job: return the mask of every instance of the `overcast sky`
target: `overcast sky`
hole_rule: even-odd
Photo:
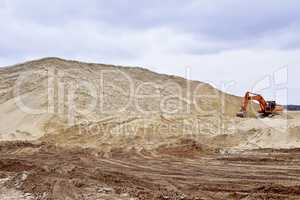
[[[288,88],[288,104],[300,104],[300,87],[298,82],[300,71],[300,0],[249,0],[245,1],[231,0],[134,0],[10,0],[0,0],[0,66],[10,65],[27,60],[51,56],[95,62],[112,64],[142,66],[159,72],[184,76],[188,67],[191,79],[209,82],[219,88],[226,82],[228,92],[241,95],[247,90],[251,90],[264,93],[269,98],[274,98],[281,102],[286,104],[286,97],[284,89]],[[270,81],[266,81],[265,77],[271,77]]]

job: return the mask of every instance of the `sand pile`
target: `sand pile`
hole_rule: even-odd
[[[299,113],[295,112],[290,112],[288,116],[293,116],[292,119],[288,119],[286,115],[278,116],[271,118],[243,119],[236,124],[236,130],[234,133],[235,138],[241,138],[235,148],[246,149],[269,148],[275,149],[290,148],[300,148],[300,139],[299,135],[300,127],[300,118],[297,118]]]
[[[2,140],[27,139],[36,139],[47,133],[85,122],[100,122],[111,118],[111,121],[129,118],[153,118],[157,121],[164,115],[176,116],[205,114],[214,115],[234,115],[236,108],[239,103],[239,98],[221,92],[207,84],[194,81],[188,81],[183,78],[159,74],[140,68],[122,67],[107,65],[83,63],[75,61],[69,61],[56,58],[47,58],[0,69],[0,114],[1,122],[0,131]],[[226,105],[224,111],[221,105]]]
[[[40,140],[66,146],[77,146],[89,148],[99,148],[109,154],[116,148],[120,148],[130,150],[134,148],[139,151],[152,149],[173,148],[172,144],[180,144],[180,141],[190,140],[195,142],[196,146],[212,147],[217,149],[236,148],[240,149],[251,148],[289,148],[300,147],[299,138],[299,115],[294,113],[289,119],[283,116],[272,119],[260,119],[252,118],[240,119],[235,117],[235,113],[239,110],[241,98],[224,93],[205,83],[187,80],[183,78],[161,74],[137,67],[126,67],[70,61],[57,58],[46,58],[0,69],[0,140]]]

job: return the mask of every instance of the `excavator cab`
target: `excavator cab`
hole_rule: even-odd
[[[266,111],[271,112],[276,108],[276,101],[267,101],[267,104]]]

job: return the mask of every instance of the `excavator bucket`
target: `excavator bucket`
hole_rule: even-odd
[[[237,117],[245,118],[246,116],[246,112],[242,111],[241,111],[237,113],[236,114]]]

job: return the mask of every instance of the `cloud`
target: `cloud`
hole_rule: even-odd
[[[156,44],[157,51],[164,51],[168,49],[172,52],[180,52],[188,54],[214,54],[234,49],[253,48],[290,48],[299,48],[298,37],[300,30],[292,27],[298,27],[300,20],[300,15],[297,9],[300,5],[297,1],[289,0],[284,3],[280,1],[260,1],[256,0],[245,2],[229,0],[216,3],[208,0],[200,1],[193,0],[180,2],[168,0],[164,1],[110,0],[112,1],[96,0],[87,1],[81,0],[54,0],[50,2],[45,0],[30,0],[26,1],[14,0],[6,0],[4,8],[1,13],[2,35],[0,52],[3,57],[12,52],[21,53],[33,53],[40,52],[44,54],[56,52],[60,55],[68,54],[73,57],[75,50],[81,55],[84,51],[111,57],[114,53],[118,56],[132,57],[139,56],[140,50],[151,51],[153,42],[159,41],[163,38],[162,43]],[[168,38],[156,33],[168,34]],[[276,46],[270,41],[276,39]],[[58,49],[56,43],[60,44]]]
[[[196,75],[194,79],[215,81],[233,79],[240,83],[242,89],[234,92],[238,93],[248,87],[250,81],[260,74],[273,70],[277,67],[290,64],[294,67],[299,64],[300,30],[300,14],[298,10],[300,2],[296,0],[281,1],[277,0],[255,0],[249,1],[221,0],[217,2],[209,0],[190,0],[184,1],[162,0],[112,0],[108,1],[100,0],[55,0],[51,1],[41,0],[2,0],[0,4],[0,64],[5,65],[39,57],[54,56],[87,61],[128,65],[155,66],[150,68],[163,72],[184,75],[184,66],[192,67]],[[246,73],[250,75],[243,78],[238,77]],[[298,87],[295,80],[293,86]]]

